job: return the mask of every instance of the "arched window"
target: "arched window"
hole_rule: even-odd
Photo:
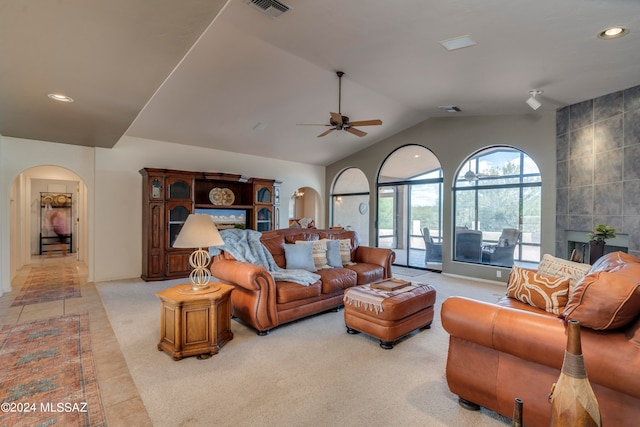
[[[332,212],[331,224],[334,226],[339,226],[356,231],[361,245],[369,245],[369,209],[370,195],[369,184],[365,175],[359,168],[348,168],[339,173],[334,182],[332,190]]]
[[[497,146],[488,148],[474,154],[461,165],[453,188],[454,198],[454,221],[455,231],[453,260],[509,267],[518,262],[540,262],[541,194],[541,177],[539,168],[527,154],[516,148],[505,146]]]
[[[396,253],[396,264],[400,265],[442,270],[442,190],[443,176],[440,162],[432,152],[423,146],[415,145],[406,145],[390,154],[381,167],[378,178],[378,247],[393,248]]]

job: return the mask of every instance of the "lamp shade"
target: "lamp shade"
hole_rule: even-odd
[[[224,242],[211,216],[204,214],[190,214],[185,222],[172,247],[179,248],[199,248],[224,245]]]

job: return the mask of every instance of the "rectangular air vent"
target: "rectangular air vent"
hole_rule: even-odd
[[[288,6],[283,3],[276,0],[250,0],[246,3],[255,7],[265,13],[274,18],[278,17],[289,10],[289,6]]]
[[[461,111],[461,109],[457,106],[451,105],[447,105],[449,106],[438,106],[439,109],[442,109],[452,113],[456,113]]]

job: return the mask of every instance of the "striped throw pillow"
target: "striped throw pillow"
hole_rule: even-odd
[[[326,254],[327,250],[326,240],[325,239],[321,240],[317,240],[313,241],[312,255],[315,266],[317,270],[332,268],[328,263],[327,256]],[[308,241],[296,241],[295,244],[306,244],[311,243]]]

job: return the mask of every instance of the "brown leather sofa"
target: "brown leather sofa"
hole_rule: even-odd
[[[273,277],[264,267],[244,262],[239,262],[226,251],[214,258],[210,268],[212,275],[223,282],[232,284],[235,288],[231,295],[232,309],[233,315],[257,330],[259,335],[267,335],[272,328],[305,317],[340,307],[343,303],[344,290],[350,287],[370,283],[391,277],[391,266],[395,258],[395,253],[389,249],[368,247],[359,245],[357,233],[353,231],[290,228],[263,232],[260,240],[273,256],[274,260],[279,267],[286,268],[284,245],[301,241],[313,241],[323,239],[349,239],[351,243],[350,259],[356,264],[334,268],[317,270],[322,279],[308,286],[286,281],[274,281]]]
[[[443,327],[450,335],[446,377],[450,390],[459,396],[461,405],[469,409],[477,409],[477,404],[509,417],[513,416],[514,400],[517,396],[524,401],[524,424],[531,426],[548,426],[550,421],[550,406],[548,396],[560,373],[567,341],[565,321],[557,315],[551,314],[509,297],[504,297],[495,304],[459,297],[450,297],[442,304],[441,315]],[[612,322],[598,324],[599,319],[595,318],[593,328],[581,326],[582,350],[588,377],[599,403],[603,426],[637,426],[640,419],[640,319],[638,315],[638,266],[627,270],[627,278],[619,278],[624,272],[619,262],[618,267],[606,272],[591,272],[577,284],[562,315],[568,319],[578,314],[597,317],[602,315],[603,294],[609,294],[618,299],[614,316],[627,325],[606,330]],[[625,261],[640,262],[638,258],[626,255]],[[624,290],[617,286],[616,280],[625,280]],[[583,307],[591,300],[592,305],[596,301],[597,307]],[[593,324],[584,317],[584,323]]]

